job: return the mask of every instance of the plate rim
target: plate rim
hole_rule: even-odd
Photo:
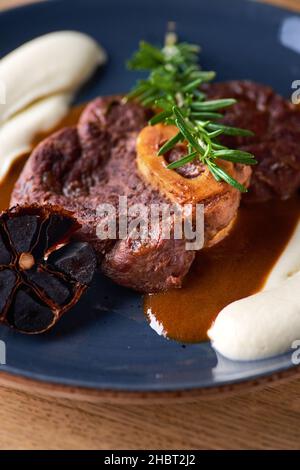
[[[173,400],[171,402],[200,400],[203,399],[216,399],[249,391],[253,391],[262,388],[266,386],[300,377],[300,365],[279,372],[275,372],[255,379],[249,379],[238,381],[228,384],[214,386],[185,389],[158,391],[145,391],[114,389],[100,389],[60,384],[26,377],[8,372],[0,371],[0,386],[6,387],[18,391],[25,393],[37,393],[43,396],[49,396],[55,398],[59,398],[98,403],[112,403],[117,404],[142,403],[146,400],[155,403],[163,403],[167,400]]]

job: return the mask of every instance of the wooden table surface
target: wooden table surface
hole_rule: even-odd
[[[94,404],[17,392],[7,388],[0,388],[0,449],[141,449],[296,449],[300,449],[300,379],[293,379],[257,390],[240,392],[231,396],[223,396],[208,400],[200,400],[189,403],[165,404],[117,404]],[[300,10],[300,0],[268,0],[268,2]],[[5,8],[24,3],[29,3],[31,0],[0,0],[0,8]]]

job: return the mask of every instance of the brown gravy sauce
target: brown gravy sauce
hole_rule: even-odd
[[[158,322],[160,333],[172,339],[182,342],[196,342],[207,340],[207,331],[221,309],[232,302],[257,292],[262,288],[270,272],[289,241],[300,217],[300,196],[286,201],[276,201],[248,206],[242,206],[233,230],[227,238],[219,244],[212,248],[203,250],[198,253],[191,270],[186,279],[182,289],[172,290],[164,293],[145,295],[144,306],[144,311],[150,321],[154,319]]]
[[[183,342],[197,342],[207,339],[207,331],[220,310],[231,302],[252,294],[260,290],[263,286],[269,273],[286,246],[300,217],[300,196],[284,202],[280,201],[241,207],[239,211],[239,215],[231,234],[222,242],[213,248],[200,251],[197,256],[191,270],[186,279],[182,289],[158,294],[145,295],[144,306],[145,313],[149,318],[149,312],[161,325],[167,337]],[[0,184],[0,210],[8,209],[12,190],[29,155],[23,155],[16,161],[4,182]],[[37,136],[34,140],[33,146],[58,129],[76,124],[85,105],[81,105],[72,108],[69,113],[51,132]]]

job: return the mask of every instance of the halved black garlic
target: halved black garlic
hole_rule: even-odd
[[[55,206],[34,206],[18,206],[4,212],[0,215],[0,322],[4,323],[21,332],[34,334],[47,331],[59,320],[62,315],[76,304],[92,280],[96,267],[96,258],[93,250],[88,243],[74,241],[73,236],[80,226],[69,212]]]

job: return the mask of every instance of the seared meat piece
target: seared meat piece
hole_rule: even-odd
[[[232,82],[212,84],[205,88],[209,98],[214,99],[232,97],[237,99],[238,103],[225,111],[225,118],[223,122],[227,125],[245,128],[255,132],[255,137],[228,137],[224,138],[225,144],[253,153],[258,161],[258,165],[254,166],[249,191],[244,197],[245,201],[258,202],[276,198],[287,199],[297,192],[300,187],[300,107],[293,105],[278,95],[269,87],[248,81],[232,81]]]
[[[99,265],[106,274],[120,284],[144,292],[153,292],[180,286],[194,259],[195,252],[186,250],[184,240],[164,240],[160,232],[156,240],[133,240],[131,233],[126,240],[100,240],[97,236],[97,226],[104,218],[96,211],[100,203],[112,203],[117,209],[120,196],[127,196],[129,207],[138,202],[148,206],[153,203],[157,204],[170,202],[164,195],[143,180],[138,171],[136,163],[136,141],[140,130],[147,125],[150,113],[136,103],[124,104],[119,97],[97,98],[86,107],[76,128],[67,128],[51,136],[39,145],[31,155],[15,187],[11,200],[12,204],[29,202],[52,203],[74,212],[82,228],[79,234],[79,239],[91,242],[97,254]],[[220,183],[221,192],[217,197],[207,197],[203,201],[205,208],[205,241],[207,245],[215,243],[226,235],[236,216],[240,201],[240,193],[225,183]],[[242,183],[248,184],[251,169],[247,167],[238,166],[237,173]]]
[[[175,240],[172,238],[169,240],[165,240],[160,237],[156,239],[150,239],[146,241],[134,240],[129,236],[126,240],[120,240],[114,246],[105,256],[101,266],[103,272],[109,277],[119,284],[130,287],[136,290],[144,292],[164,291],[164,290],[176,287],[180,287],[183,277],[187,274],[194,259],[195,255],[195,251],[186,251],[185,246],[185,240]]]

